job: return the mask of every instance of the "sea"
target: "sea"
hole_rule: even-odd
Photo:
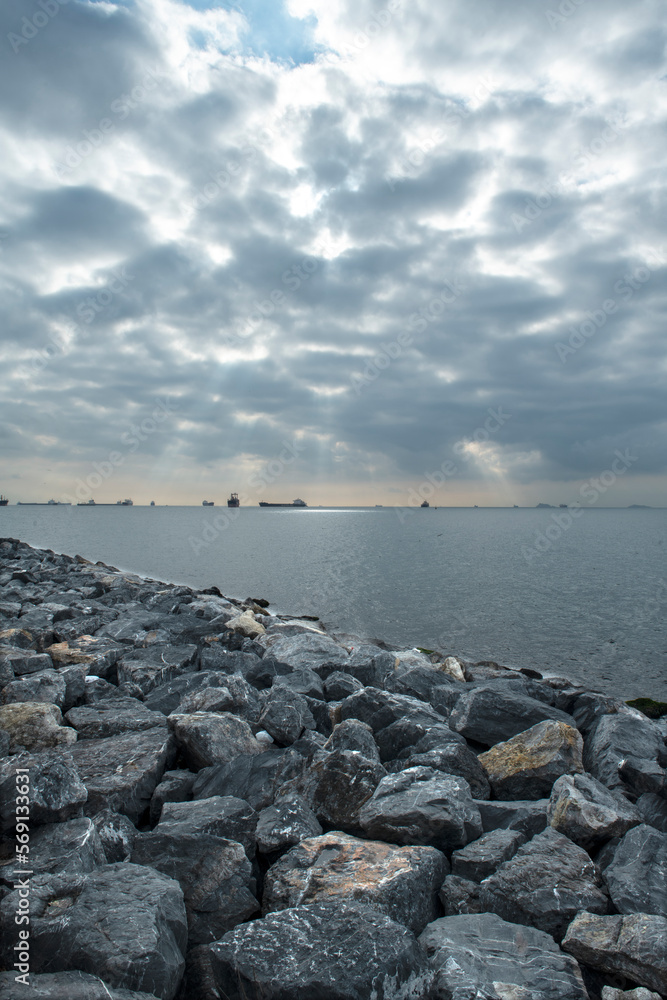
[[[566,677],[585,686],[628,699],[644,696],[667,702],[667,509],[590,508],[575,513],[560,509],[514,508],[291,508],[159,506],[11,506],[0,509],[0,536],[15,537],[34,546],[101,561],[150,578],[202,588],[216,585],[225,596],[266,598],[276,613],[317,615],[330,631],[382,639],[398,648],[427,648],[474,661],[489,660]]]

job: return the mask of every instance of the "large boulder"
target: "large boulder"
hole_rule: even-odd
[[[553,785],[547,812],[550,826],[587,850],[609,839],[621,836],[640,822],[639,812],[620,793],[611,791],[589,774],[562,775]]]
[[[293,636],[281,636],[269,644],[269,651],[274,660],[286,664],[293,669],[305,668],[316,669],[322,677],[335,670],[345,671],[349,656],[349,652],[324,633],[307,631]]]
[[[281,790],[287,783],[303,774],[306,764],[305,758],[294,749],[268,749],[260,754],[242,754],[228,763],[205,768],[198,773],[192,788],[193,799],[208,798],[215,795],[230,795],[246,800],[258,811],[272,804]]]
[[[608,910],[609,900],[604,890],[600,872],[583,849],[549,827],[521,847],[515,855],[481,883],[485,908],[514,923],[525,924],[546,931],[558,940],[564,935],[568,925],[578,911],[586,909],[594,913],[605,914]]]
[[[132,863],[151,867],[178,881],[183,891],[188,921],[188,947],[204,944],[217,940],[238,924],[248,919],[261,908],[255,896],[256,888],[251,865],[241,844],[209,833],[185,833],[179,830],[163,832],[158,829],[150,833],[140,834],[134,841],[131,859]]]
[[[453,852],[451,858],[452,875],[478,883],[492,874],[505,862],[513,857],[526,839],[520,831],[500,829],[484,834],[464,847]]]
[[[258,693],[242,676],[234,674],[216,677],[216,683],[225,680],[224,685],[219,683],[197,688],[184,695],[178,705],[177,714],[189,714],[199,711],[220,713],[227,712],[240,717],[251,723],[256,723],[261,713],[262,708]]]
[[[482,832],[480,813],[471,795],[469,786],[463,779],[446,775],[432,769],[419,767],[409,769],[398,774],[391,774],[382,779],[373,795],[360,811],[360,826],[369,837],[391,843],[427,845],[446,851],[461,847],[480,836]]]
[[[35,973],[79,970],[97,975],[114,987],[148,991],[162,1000],[173,1000],[183,972],[187,935],[187,924],[182,892],[178,883],[151,868],[124,863],[102,866],[87,874],[34,876],[31,880],[30,911],[30,972]],[[0,904],[0,923],[5,946],[10,954],[15,943],[16,931],[14,918],[20,899],[18,889],[7,895]]]
[[[369,725],[351,717],[335,726],[324,747],[328,751],[357,751],[370,760],[380,761],[378,748],[374,738],[372,730]]]
[[[370,759],[355,751],[342,750],[323,755],[311,765],[310,772],[315,782],[312,794],[312,807],[320,822],[350,832],[359,831],[361,811],[386,775],[386,771],[380,763]]]
[[[607,974],[627,977],[633,982],[664,995],[667,991],[667,920],[663,917],[639,913],[628,915],[600,915],[588,912],[580,912],[573,920],[562,943],[562,948],[584,964]]]
[[[68,751],[53,749],[37,754],[22,753],[0,761],[0,816],[3,830],[8,830],[14,827],[17,790],[17,769],[25,769],[29,776],[30,826],[61,822],[81,815],[88,796],[87,790],[81,779],[73,758]]]
[[[544,830],[547,825],[547,817],[548,799],[512,801],[482,800],[475,799],[475,803],[480,813],[484,832],[500,829],[507,829],[520,831],[529,839]]]
[[[258,817],[257,813],[246,801],[230,796],[216,796],[208,799],[182,803],[165,803],[160,820],[154,832],[167,835],[188,835],[197,836],[210,835],[235,841],[243,845],[249,857],[253,857],[255,852],[255,833]]]
[[[583,771],[582,757],[583,741],[578,731],[565,723],[552,720],[546,720],[502,743],[495,744],[491,749],[480,755],[479,760],[487,775],[495,798],[504,800],[539,799],[549,795],[555,781],[563,774],[579,773]]]
[[[429,996],[433,977],[423,951],[410,930],[371,908],[355,903],[334,901],[290,908],[238,927],[207,947],[212,975],[219,995],[227,1000],[329,1000],[369,1000],[373,997],[395,1000],[426,1000]]]
[[[636,808],[640,815],[641,821],[654,827],[664,833],[667,833],[667,800],[661,796],[653,793],[643,793],[636,802]]]
[[[302,734],[306,730],[316,729],[316,724],[305,697],[284,686],[275,684],[270,690],[263,710],[259,718],[258,724],[271,735],[277,743],[284,746],[293,744]]]
[[[114,678],[116,674],[116,663],[124,651],[124,646],[107,638],[85,634],[52,645],[48,648],[48,652],[54,664],[61,667],[74,664],[82,665],[88,668],[90,673],[105,679]]]
[[[0,1000],[155,1000],[155,995],[122,988],[117,989],[102,981],[98,976],[78,971],[30,975],[30,985],[20,985],[20,998],[16,992],[15,974],[8,972],[0,973]]]
[[[603,715],[596,726],[585,740],[583,761],[586,771],[590,773],[607,787],[625,789],[624,781],[619,771],[619,766],[625,758],[632,757],[662,764],[665,762],[665,746],[658,727],[639,713]]]
[[[436,996],[444,998],[484,998],[488,1000],[579,1000],[589,1000],[578,963],[562,953],[551,937],[543,931],[507,922],[494,914],[483,913],[478,915],[458,915],[439,919],[429,925],[419,939],[427,954],[431,965],[436,971]]]
[[[66,691],[66,683],[56,670],[48,669],[26,675],[7,684],[2,690],[2,701],[6,704],[20,702],[37,702],[54,704],[63,711],[65,703]]]
[[[71,753],[88,794],[85,810],[89,816],[106,809],[124,813],[136,824],[149,806],[152,795],[162,776],[175,759],[176,750],[173,740],[162,727],[140,732],[132,732],[98,740],[83,740],[71,747]]]
[[[667,918],[667,834],[662,833],[650,826],[643,824],[635,827],[625,834],[616,848],[611,863],[604,869],[604,878],[615,909],[622,914],[641,913],[658,915]]]
[[[572,717],[548,704],[524,694],[517,693],[509,688],[491,684],[479,686],[460,696],[449,718],[450,726],[467,738],[489,747],[502,741],[506,741],[540,722],[550,719],[576,729]]]
[[[248,723],[228,713],[195,712],[187,715],[173,714],[168,717],[169,728],[175,738],[189,768],[194,771],[217,764],[227,763],[242,754],[262,753],[263,748],[256,740]]]
[[[420,725],[422,729],[420,735],[430,727],[439,726],[446,728],[446,724],[442,716],[428,705],[411,696],[396,694],[371,687],[367,687],[362,690],[354,693],[344,700],[341,705],[341,720],[353,718],[367,723],[376,734],[394,723],[400,722],[405,724],[408,720],[413,725]],[[390,756],[398,756],[398,749]],[[410,742],[403,745],[410,746]]]
[[[127,816],[107,809],[96,814],[92,820],[103,847],[107,863],[115,863],[129,860],[134,842],[138,834],[137,829]]]
[[[158,727],[166,729],[166,720],[162,713],[151,711],[141,702],[130,697],[117,700],[101,701],[93,705],[86,705],[70,709],[65,715],[65,720],[77,733],[79,739],[101,739],[129,732],[140,732]]]
[[[289,848],[311,837],[317,837],[322,834],[322,828],[315,814],[300,796],[296,795],[288,798],[283,798],[274,805],[270,805],[260,811],[255,833],[258,850],[264,854],[270,855]]]
[[[159,643],[147,647],[134,649],[120,658],[117,663],[117,674],[119,683],[129,682],[137,685],[144,694],[172,679],[193,669],[192,665],[198,651],[195,644],[176,645]]]
[[[60,823],[50,824],[38,827],[31,833],[29,845],[30,850],[29,863],[25,867],[35,875],[48,874],[80,873],[92,871],[96,866],[107,863],[103,846],[95,827],[89,818],[80,817]],[[16,865],[15,845],[11,842],[8,846],[9,859],[1,855],[0,880],[4,885],[13,887],[16,880]]]
[[[0,729],[5,730],[10,736],[10,753],[15,753],[22,749],[35,753],[54,747],[64,748],[75,743],[78,736],[73,729],[62,725],[62,715],[60,709],[54,704],[35,702],[18,702],[0,706]]]
[[[197,775],[187,770],[179,769],[165,772],[160,782],[153,793],[150,805],[150,822],[153,827],[160,819],[165,802],[184,802],[192,799],[192,791]]]
[[[386,767],[391,773],[413,767],[428,767],[452,775],[464,778],[470,786],[473,797],[479,799],[490,799],[491,790],[487,776],[477,756],[464,744],[449,743],[444,746],[412,754],[408,757],[389,762]],[[436,732],[432,729],[431,736]]]
[[[48,653],[39,653],[30,648],[24,649],[17,646],[0,645],[0,667],[5,675],[22,676],[45,670],[53,667],[53,661]]]
[[[268,913],[310,903],[334,901],[354,901],[366,904],[418,933],[437,916],[437,892],[449,868],[444,854],[430,847],[394,847],[381,842],[365,841],[337,832],[304,840],[290,850],[270,868],[266,876],[263,900],[263,913]]]

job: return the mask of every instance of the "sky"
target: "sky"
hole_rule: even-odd
[[[0,491],[14,501],[65,499],[197,504],[238,492],[244,504],[304,498],[308,504],[533,505],[537,504],[666,505],[665,321],[667,316],[667,25],[663,0],[447,0],[240,0],[223,4],[200,0],[4,0],[0,10],[0,359]]]

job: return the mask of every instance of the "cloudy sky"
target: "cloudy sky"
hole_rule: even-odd
[[[600,505],[665,504],[665,320],[667,316],[666,36],[663,0],[446,0],[240,0],[223,4],[201,0],[3,0],[0,14],[1,149],[0,220],[1,490],[11,501],[66,496],[198,503],[237,490],[248,503],[302,496],[311,504],[406,504],[428,491],[437,504],[574,502],[585,485],[605,476]]]

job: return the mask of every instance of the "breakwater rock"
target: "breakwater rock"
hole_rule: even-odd
[[[327,631],[317,622],[272,614],[263,599],[226,599],[214,586],[204,591],[147,580],[105,565],[0,538],[0,936],[6,963],[0,972],[0,1000],[529,1000],[646,1000],[667,995],[667,752],[664,725],[613,697],[576,686],[568,680],[413,649],[402,650]]]

